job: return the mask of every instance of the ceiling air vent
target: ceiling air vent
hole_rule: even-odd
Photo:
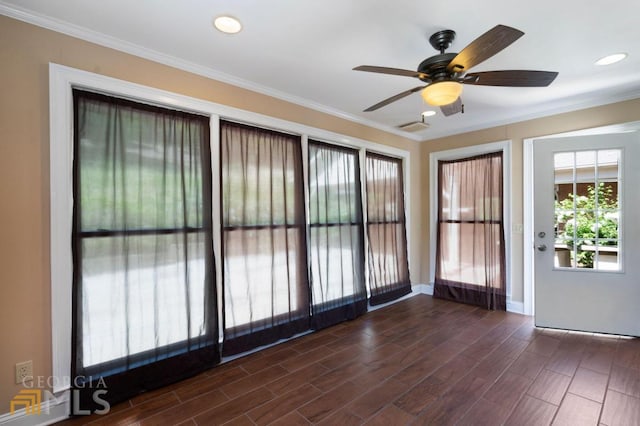
[[[407,132],[418,132],[429,128],[429,124],[425,123],[422,121],[414,121],[398,126],[399,130],[400,129]]]

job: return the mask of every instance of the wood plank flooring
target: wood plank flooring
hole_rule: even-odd
[[[442,425],[640,425],[640,339],[619,338],[535,328],[531,317],[502,312],[491,312],[468,306],[417,295],[359,318],[226,363],[188,380],[138,396],[125,403],[114,406],[108,415],[70,419],[58,424],[127,425],[405,425],[437,424]]]

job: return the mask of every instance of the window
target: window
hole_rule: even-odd
[[[357,150],[337,146],[315,141],[309,141],[309,205],[310,239],[309,250],[312,299],[313,328],[322,328],[348,319],[352,319],[366,311],[367,299],[364,270],[364,251],[360,172]]]
[[[506,289],[504,225],[503,212],[503,177],[502,152],[498,152],[460,159],[445,161],[438,161],[438,204],[436,266],[434,289],[434,296],[493,309],[506,310]]]
[[[116,402],[142,391],[192,375],[218,362],[215,276],[213,267],[209,138],[209,118],[74,89],[74,206],[72,239],[74,260],[74,377],[87,378],[87,385],[74,380],[80,391],[81,407],[91,406],[92,377],[105,377],[109,401]]]
[[[291,336],[309,328],[309,293],[307,275],[306,244],[301,143],[300,137],[245,125],[223,121],[220,126],[223,240],[225,336],[223,352],[230,355]]]
[[[80,372],[109,378],[109,393],[123,399],[129,393],[160,386],[178,377],[191,375],[219,361],[218,344],[225,333],[225,350],[238,349],[244,341],[268,341],[276,333],[285,336],[325,324],[310,324],[310,311],[319,318],[337,302],[348,301],[344,312],[351,312],[349,306],[361,306],[360,291],[355,285],[353,295],[314,305],[310,302],[310,253],[305,235],[310,235],[310,225],[304,212],[303,177],[309,177],[309,168],[300,162],[309,133],[325,140],[340,140],[342,136],[318,129],[143,86],[55,64],[50,64],[51,132],[50,159],[51,227],[52,362],[55,393],[66,391],[70,386],[68,378]],[[273,234],[287,235],[286,240],[274,239],[276,254],[273,258],[276,271],[286,270],[286,280],[291,286],[286,300],[277,297],[272,318],[256,308],[250,317],[232,314],[223,303],[226,290],[216,290],[216,283],[223,283],[223,244],[233,248],[233,235],[242,235],[243,221],[228,223],[224,230],[222,199],[223,186],[221,164],[222,136],[219,125],[244,126],[220,120],[219,115],[264,127],[284,128],[284,132],[264,131],[290,140],[280,145],[297,158],[287,166],[286,211],[291,211],[290,200],[295,200],[295,219],[282,224],[289,232],[278,231],[279,225],[247,223],[245,236],[249,237],[252,225],[257,235],[262,229],[273,228]],[[147,331],[132,330],[125,340],[140,337],[129,349],[123,351],[121,346],[92,348],[85,361],[82,346],[83,330],[77,319],[82,317],[82,280],[91,281],[93,272],[110,270],[103,278],[116,282],[119,276],[145,276],[153,263],[159,275],[165,276],[163,267],[175,263],[176,285],[185,289],[184,296],[171,302],[190,299],[187,310],[166,311],[161,304],[157,313],[129,302],[123,315],[154,315],[154,321],[132,325],[146,327],[157,319],[158,343],[152,342]],[[129,130],[107,134],[121,145],[119,154],[102,160],[115,174],[126,170],[126,182],[117,189],[121,200],[130,200],[122,195],[134,191],[144,202],[145,208],[119,206],[125,213],[127,227],[120,229],[117,222],[93,222],[93,228],[79,226],[84,209],[76,200],[82,200],[83,182],[74,182],[72,176],[85,165],[100,161],[95,146],[95,131],[78,126],[83,109],[74,106],[73,87],[82,88],[90,104],[102,97],[91,92],[113,94],[104,98],[109,123],[115,117],[120,123],[109,128]],[[174,132],[175,139],[159,139],[176,161],[166,157],[167,166],[158,167],[188,192],[171,191],[174,195],[183,193],[186,203],[168,202],[172,207],[165,209],[146,204],[153,192],[137,189],[136,179],[142,184],[148,182],[147,176],[159,174],[157,164],[166,160],[139,137],[124,142],[116,138],[148,127],[151,116],[191,132]],[[348,138],[362,160],[366,148],[407,159],[407,152],[357,139]],[[90,132],[87,154],[83,160],[74,150],[80,132]],[[102,243],[108,256],[100,258],[88,249],[109,239],[114,243]],[[153,293],[159,302],[168,301],[166,287],[158,286]],[[157,212],[182,220],[174,223],[155,221]],[[149,213],[153,220],[140,222],[129,211]],[[120,291],[134,302],[150,298]],[[115,316],[114,333],[124,322],[124,317]],[[281,315],[283,304],[290,305],[292,310]],[[346,279],[342,287],[347,295],[350,288]],[[187,321],[164,321],[179,316]],[[147,242],[156,239],[153,252]],[[107,187],[98,186],[97,191],[108,192]],[[198,112],[188,115],[175,109]],[[336,248],[330,245],[326,253],[331,254]],[[128,270],[125,274],[109,264]],[[316,225],[320,229],[327,225],[320,221]],[[255,261],[255,250],[247,255]],[[283,258],[288,267],[279,267]],[[359,272],[353,267],[354,281]],[[93,318],[89,327],[97,325]],[[204,284],[197,284],[201,276]]]
[[[366,159],[367,232],[368,240],[368,277],[371,294],[369,302],[373,305],[388,302],[411,292],[408,266],[405,219],[402,160],[378,154],[367,152]]]

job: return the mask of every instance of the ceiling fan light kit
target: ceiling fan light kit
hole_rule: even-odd
[[[524,35],[522,31],[503,25],[497,25],[473,41],[458,53],[445,53],[457,34],[451,30],[438,31],[429,38],[430,43],[439,53],[422,61],[416,71],[385,67],[365,65],[357,66],[354,70],[417,78],[426,84],[408,90],[388,98],[364,110],[365,112],[373,111],[419,91],[426,102],[431,105],[439,106],[443,114],[447,116],[463,112],[463,105],[460,98],[463,84],[487,86],[526,87],[546,87],[557,77],[557,72],[522,70],[508,70],[477,72],[467,74],[468,70],[500,52]]]
[[[461,94],[463,89],[462,84],[455,81],[441,81],[428,85],[421,93],[422,97],[426,103],[435,106],[441,106],[450,104],[456,101]]]

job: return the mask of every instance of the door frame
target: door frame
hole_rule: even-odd
[[[619,133],[623,133],[640,130],[640,121],[629,122],[560,133],[523,139],[523,233],[523,302],[524,306],[523,313],[530,316],[535,315],[535,287],[534,264],[535,260],[533,220],[534,214],[534,174],[533,159],[534,142],[543,143],[545,139]]]

